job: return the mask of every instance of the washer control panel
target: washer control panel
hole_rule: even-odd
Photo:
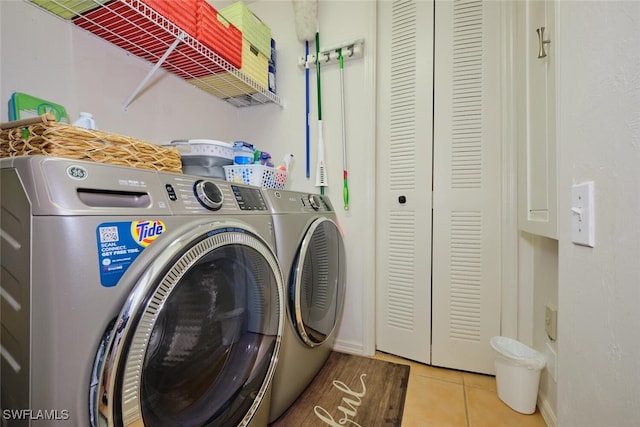
[[[165,196],[158,204],[166,205],[174,214],[181,213],[210,214],[214,213],[221,214],[263,214],[270,211],[260,188],[241,184],[232,184],[226,181],[219,180],[206,177],[172,174],[160,174]]]
[[[206,180],[195,181],[194,188],[194,192],[199,203],[208,210],[218,210],[222,206],[224,199],[222,192],[219,186],[212,181]]]
[[[235,185],[232,185],[231,188],[238,204],[241,210],[254,211],[264,211],[268,210],[267,206],[260,190],[261,189]]]

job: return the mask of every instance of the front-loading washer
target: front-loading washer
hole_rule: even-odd
[[[287,306],[282,348],[273,381],[269,422],[273,422],[285,412],[302,393],[325,363],[335,345],[336,329],[341,317],[345,292],[346,260],[343,238],[335,212],[327,196],[290,191],[264,189],[263,192],[273,216],[277,255],[284,274]]]
[[[283,329],[284,297],[282,274],[274,250],[275,244],[271,215],[258,188],[190,176],[36,155],[0,160],[1,202],[1,320],[0,349],[2,378],[1,398],[3,425],[108,426],[267,426],[272,379],[280,350]]]

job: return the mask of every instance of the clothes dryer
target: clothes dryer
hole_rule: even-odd
[[[265,189],[264,194],[272,213],[275,230],[277,256],[282,267],[285,280],[287,306],[282,348],[274,377],[269,422],[272,422],[282,415],[302,393],[325,363],[335,343],[336,332],[341,316],[345,291],[346,261],[343,239],[331,202],[327,196],[289,191]]]
[[[267,426],[272,379],[280,350],[284,311],[282,274],[274,250],[275,241],[270,213],[259,189],[197,177],[42,156],[0,159],[1,205],[1,395],[3,424],[24,426],[257,426]]]

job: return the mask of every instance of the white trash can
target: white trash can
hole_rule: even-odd
[[[541,370],[545,367],[546,361],[545,355],[516,340],[507,337],[497,336],[490,339],[490,343],[497,356],[495,360],[497,391],[498,396],[503,402],[516,411],[525,414],[535,413]]]

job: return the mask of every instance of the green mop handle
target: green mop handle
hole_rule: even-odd
[[[349,194],[348,181],[347,174],[348,176],[347,170],[343,170],[343,191],[344,209],[347,210],[349,209]]]
[[[319,32],[316,32],[315,38],[316,46],[316,67],[317,85],[318,97],[317,95],[318,113],[318,120],[321,121],[322,119],[321,96],[320,97],[321,89],[320,64],[319,51]]]
[[[344,210],[349,210],[349,198],[348,177],[347,164],[346,141],[345,120],[344,89],[343,66],[343,60],[342,49],[338,49],[339,63],[340,69],[340,73],[342,112],[342,129],[343,151],[343,192]]]

